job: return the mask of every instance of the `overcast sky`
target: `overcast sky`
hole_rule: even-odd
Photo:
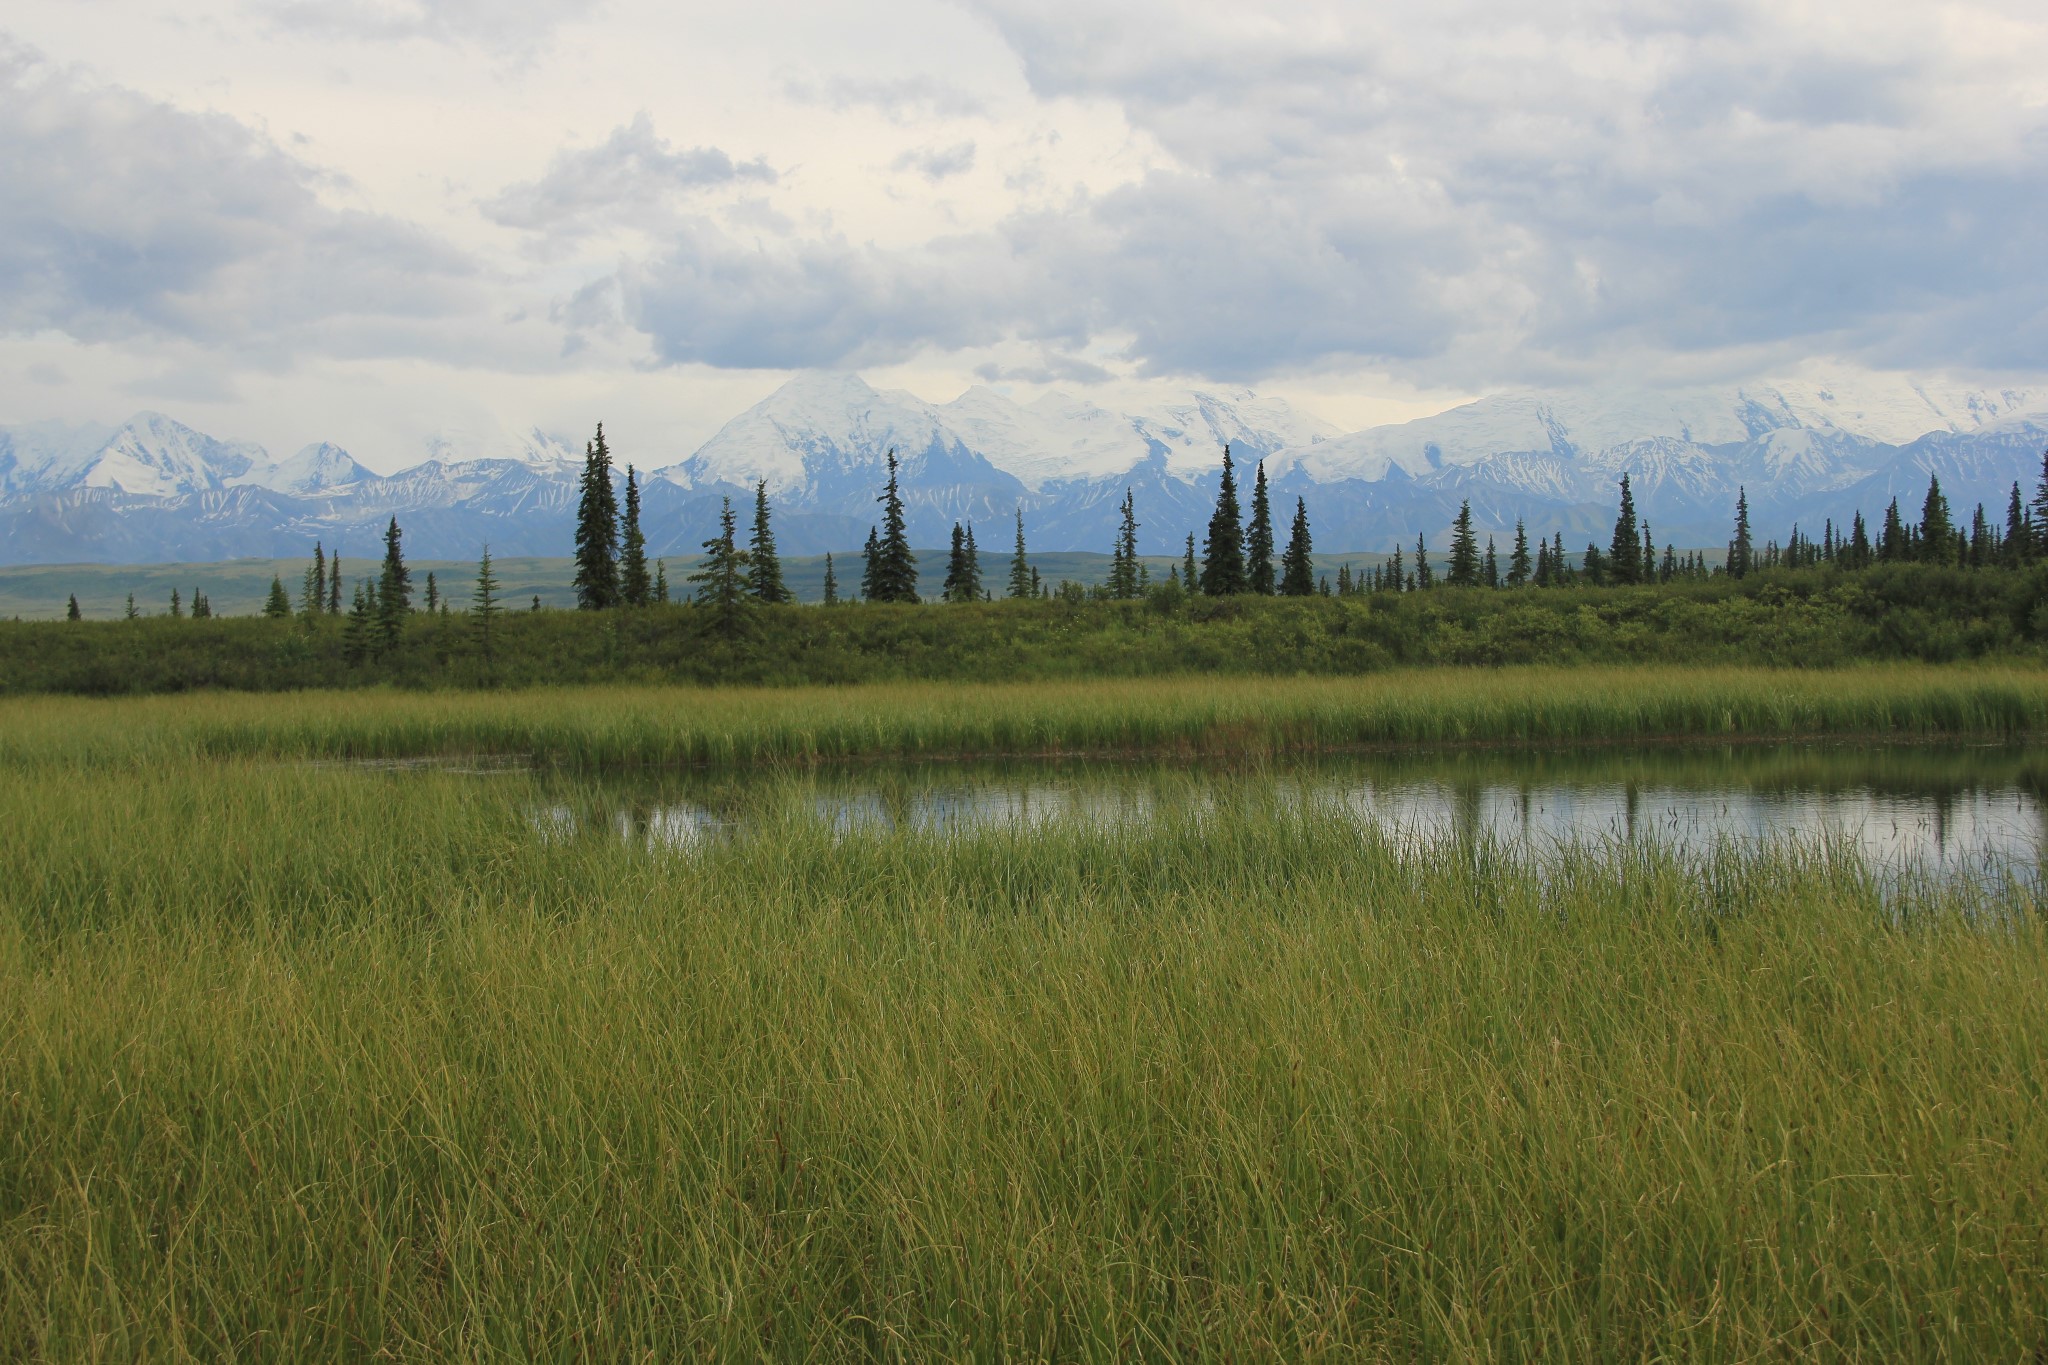
[[[979,381],[1027,398],[1052,385],[1117,401],[1156,386],[1257,386],[1349,428],[1422,414],[1504,386],[1744,379],[1833,364],[1997,380],[2048,372],[2048,20],[2039,1],[1407,0],[1260,7],[1200,0],[912,0],[881,4],[638,0],[11,0],[0,23],[0,420],[120,420],[143,406],[278,450],[332,438],[380,469],[414,461],[427,432],[513,426],[581,433],[601,416],[656,465],[676,460],[797,367],[847,367],[940,401]]]

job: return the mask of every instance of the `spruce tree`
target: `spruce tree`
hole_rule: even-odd
[[[1244,557],[1244,540],[1232,460],[1226,444],[1218,496],[1204,545],[1199,583],[1202,594],[1209,596],[1230,596],[1247,590]]]
[[[1919,531],[1920,558],[1927,562],[1938,564],[1947,562],[1955,557],[1955,532],[1951,523],[1948,503],[1940,488],[1938,477],[1931,477],[1929,489],[1924,502]]]
[[[823,606],[833,606],[838,604],[838,588],[832,556],[829,552],[825,556],[823,590]]]
[[[494,638],[497,620],[502,610],[498,598],[500,584],[494,572],[488,545],[481,547],[479,566],[471,606],[472,623],[481,655],[488,671],[494,659]]]
[[[1605,568],[1609,580],[1622,586],[1642,582],[1642,542],[1629,476],[1624,472],[1620,486],[1620,506],[1612,535]]]
[[[1746,487],[1739,487],[1734,537],[1730,544],[1727,561],[1727,573],[1736,580],[1746,577],[1752,568],[1754,555],[1750,519],[1746,499]]]
[[[127,594],[124,619],[132,621],[138,619],[140,614],[136,606],[134,595],[131,591]]]
[[[619,536],[620,551],[618,579],[620,604],[629,607],[647,607],[652,601],[652,584],[649,576],[641,520],[641,501],[636,469],[629,464]]]
[[[265,616],[274,619],[288,618],[291,614],[290,600],[280,577],[274,575],[270,591],[263,610]]]
[[[575,533],[575,587],[579,609],[602,610],[619,604],[618,556],[618,511],[611,480],[611,461],[601,422],[592,441],[586,443],[585,466],[579,482],[579,499]]]
[[[861,584],[861,599],[867,601],[877,601],[877,572],[881,556],[879,538],[876,529],[871,526],[869,535],[862,551],[863,566]]]
[[[786,587],[771,522],[771,514],[765,478],[757,481],[754,518],[749,547],[748,590],[757,601],[769,605],[781,605],[794,601],[794,594]]]
[[[388,650],[396,645],[404,616],[410,612],[410,575],[404,563],[400,542],[402,534],[393,516],[390,521],[385,536],[385,553],[377,588],[378,625],[383,649]]]
[[[2042,461],[2042,471],[2031,509],[2031,522],[2034,535],[2033,554],[2037,556],[2048,557],[2048,450],[2044,450]]]
[[[1848,566],[1853,569],[1867,568],[1872,560],[1872,550],[1864,517],[1859,509],[1854,515],[1848,551]]]
[[[1406,585],[1406,573],[1402,547],[1397,543],[1385,566],[1385,573],[1383,581],[1383,590],[1395,593],[1403,591]]]
[[[1113,549],[1112,564],[1108,586],[1109,596],[1119,600],[1137,598],[1140,589],[1138,568],[1137,531],[1139,524],[1135,518],[1132,490],[1127,488],[1125,497],[1120,506],[1120,522]]]
[[[966,570],[966,538],[961,524],[956,522],[952,525],[947,571],[942,587],[942,600],[949,603],[973,600],[964,595],[964,585]]]
[[[1344,597],[1352,595],[1354,590],[1353,580],[1349,563],[1345,562],[1340,565],[1337,582],[1337,596]]]
[[[969,595],[968,600],[985,600],[974,530],[970,521],[965,527],[965,586]]]
[[[1031,568],[1027,555],[1024,522],[1020,505],[1016,512],[1015,544],[1010,566],[1007,596],[1012,599],[1022,599],[1035,596],[1032,581]]]
[[[1275,543],[1270,507],[1267,479],[1262,460],[1256,470],[1251,519],[1246,529],[1246,587],[1249,592],[1261,595],[1273,595],[1276,589],[1274,565]]]
[[[656,563],[653,595],[655,603],[666,606],[670,600],[670,592],[665,570],[665,560],[658,559]]]
[[[365,584],[358,582],[354,592],[352,605],[344,628],[342,650],[345,663],[359,664],[365,661],[369,654],[372,623],[371,609]]]
[[[1419,534],[1415,554],[1415,571],[1416,585],[1418,589],[1429,589],[1435,584],[1435,575],[1429,561],[1425,538]]]
[[[174,619],[182,618],[184,614],[179,590],[174,586],[171,596],[170,609],[170,616]]]
[[[876,499],[884,504],[884,516],[877,556],[872,567],[874,578],[873,601],[915,604],[918,600],[916,562],[908,541],[904,510],[899,489],[898,460],[892,447],[887,456],[888,476],[884,492]]]
[[[1518,517],[1514,547],[1511,552],[1506,582],[1509,587],[1520,587],[1529,583],[1532,566],[1525,526],[1522,519]]]
[[[1492,589],[1498,589],[1501,585],[1500,571],[1496,549],[1493,537],[1489,535],[1484,560],[1482,579],[1485,586]]]
[[[750,600],[746,583],[747,552],[739,548],[736,541],[736,520],[730,497],[723,498],[718,534],[702,543],[705,555],[697,572],[690,575],[690,581],[700,585],[696,594],[697,603],[711,612],[714,629],[731,641],[743,634],[748,623],[747,612]]]
[[[1196,566],[1195,541],[1194,533],[1190,532],[1187,536],[1180,572],[1183,589],[1192,596],[1199,591],[1198,577]]]
[[[1460,587],[1476,587],[1480,579],[1480,559],[1468,500],[1461,502],[1461,509],[1454,522],[1446,580],[1447,586]]]
[[[316,540],[315,555],[305,574],[302,586],[301,610],[304,615],[311,617],[325,610],[327,593],[325,556],[322,544]]]
[[[1899,511],[1897,499],[1893,498],[1889,504],[1881,530],[1876,555],[1879,562],[1893,562],[1902,560],[1907,556],[1909,538]]]
[[[2012,485],[2007,512],[2006,527],[2001,548],[2003,560],[2009,564],[2020,564],[2033,559],[2033,529],[2029,522],[2018,484],[2016,480]]]
[[[338,617],[341,613],[342,574],[341,557],[338,551],[331,559],[328,566],[329,594],[327,609],[329,615]]]
[[[78,621],[82,619],[82,614],[78,603],[75,594],[69,594],[68,599],[66,617],[67,621]]]
[[[1312,538],[1304,500],[1298,496],[1296,513],[1291,528],[1289,541],[1282,559],[1283,570],[1279,590],[1283,596],[1309,596],[1313,591]],[[1348,575],[1340,571],[1340,580]]]

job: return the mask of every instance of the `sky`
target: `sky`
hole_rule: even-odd
[[[381,471],[417,461],[429,434],[607,426],[653,466],[676,461],[799,368],[844,368],[940,402],[979,382],[1026,400],[1055,387],[1114,406],[1168,389],[1256,387],[1348,429],[1418,416],[1520,386],[1726,383],[1829,366],[1990,381],[2048,373],[2048,18],[2037,1],[1408,0],[1267,6],[1192,0],[902,0],[886,4],[616,0],[11,0],[0,20],[0,421],[116,421],[145,408],[279,452],[330,439]]]

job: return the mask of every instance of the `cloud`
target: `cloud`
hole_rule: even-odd
[[[988,105],[978,96],[953,84],[925,75],[882,79],[837,76],[821,80],[794,79],[783,82],[784,95],[796,103],[822,106],[840,113],[862,108],[875,110],[893,122],[904,123],[933,118],[941,119],[985,116]]]
[[[1118,377],[1106,368],[1083,359],[1049,350],[1042,350],[1038,362],[1034,364],[1011,365],[989,362],[977,366],[974,372],[978,378],[990,383],[1017,382],[1042,385],[1066,383],[1071,384],[1095,384],[1109,382]]]
[[[464,255],[415,227],[381,215],[328,207],[317,196],[321,175],[232,118],[189,114],[123,89],[87,85],[18,48],[0,47],[0,144],[8,148],[8,189],[0,198],[0,329],[23,334],[49,329],[88,342],[181,337],[275,357],[296,350],[377,354],[434,344],[429,334],[448,319],[483,307],[475,268]]]
[[[529,50],[566,22],[592,17],[601,11],[604,0],[249,0],[254,12],[279,28],[324,36],[376,41],[417,39],[468,44],[504,51]]]
[[[655,132],[648,114],[642,112],[595,147],[559,152],[539,180],[508,187],[482,205],[484,215],[503,226],[572,236],[621,223],[644,225],[656,220],[678,196],[735,185],[772,185],[779,179],[775,170],[760,159],[738,163],[717,147],[695,147],[679,151]]]
[[[2048,62],[2048,22],[1973,0],[1939,10],[1899,2],[1841,11],[1739,0],[1599,0],[1558,10],[1496,0],[1401,0],[1368,8],[1332,0],[1273,13],[1215,0],[1144,0],[1118,7],[1066,0],[964,0],[1003,36],[1038,100],[1109,106],[1160,154],[1121,185],[1011,212],[989,230],[888,250],[820,235],[757,249],[697,224],[677,247],[638,264],[627,319],[649,331],[661,357],[719,364],[850,364],[962,344],[1023,341],[1067,349],[1114,346],[1137,373],[1242,380],[1360,363],[1431,384],[1545,382],[1829,356],[1900,368],[2030,369],[2048,365],[2048,276],[2039,270],[2048,213],[2048,111],[2036,72]],[[910,111],[933,87],[841,84],[832,98]],[[968,143],[906,153],[895,166],[936,180],[971,164]],[[750,341],[735,297],[767,320]]]
[[[897,172],[914,171],[933,183],[971,170],[975,164],[976,144],[970,140],[942,148],[926,148],[907,151],[896,158],[891,168]]]

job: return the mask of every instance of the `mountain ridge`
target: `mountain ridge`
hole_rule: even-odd
[[[1441,537],[1464,499],[1484,531],[1505,536],[1521,518],[1532,534],[1603,537],[1624,472],[1653,528],[1685,547],[1723,543],[1738,487],[1747,491],[1760,538],[1862,513],[1874,522],[1891,495],[1916,508],[1930,474],[1942,478],[1959,521],[1981,500],[2000,519],[2012,481],[2031,494],[2048,434],[2048,389],[1986,389],[1856,377],[1653,392],[1621,389],[1501,393],[1413,421],[1345,433],[1284,401],[1249,391],[1203,391],[1127,413],[1058,391],[1022,404],[980,385],[941,405],[840,371],[797,374],[680,460],[636,460],[614,440],[616,462],[642,465],[644,521],[652,554],[695,554],[724,497],[747,498],[766,479],[784,547],[793,553],[855,550],[874,521],[886,452],[896,449],[913,537],[942,544],[954,519],[973,524],[984,547],[1007,546],[1020,507],[1034,548],[1084,551],[1109,545],[1125,487],[1133,491],[1145,553],[1174,553],[1206,523],[1226,442],[1246,471],[1265,460],[1280,522],[1304,498],[1321,548],[1374,551]],[[114,427],[47,423],[0,428],[0,542],[12,564],[292,553],[318,540],[368,546],[395,515],[414,554],[465,558],[487,540],[498,554],[557,554],[569,543],[581,457],[578,441],[534,429],[437,432],[422,444],[427,457],[388,475],[373,472],[340,447],[317,441],[278,461],[254,443],[218,439],[152,411]]]

